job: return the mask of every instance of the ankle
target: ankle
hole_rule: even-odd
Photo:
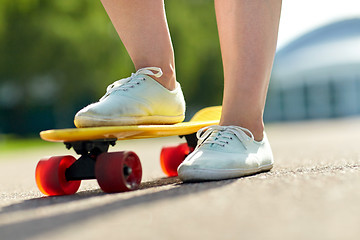
[[[264,129],[264,124],[262,121],[258,123],[250,122],[251,123],[239,122],[229,122],[222,120],[220,121],[220,125],[225,126],[231,126],[231,125],[235,126],[239,126],[247,129],[253,134],[255,142],[256,141],[262,141],[264,137],[264,133],[263,135]],[[250,138],[250,134],[245,133],[249,136]]]
[[[164,87],[171,91],[175,89],[176,87],[176,77],[175,70],[172,66],[168,65],[170,66],[159,66],[161,69],[163,73],[161,77],[158,78],[153,76],[150,76]],[[138,66],[140,67],[136,67],[136,70],[146,67],[149,67],[147,66]],[[156,67],[158,67],[157,65]]]
[[[263,140],[264,136],[264,128],[260,129],[256,129],[252,130],[248,129],[253,133],[254,139],[254,140],[259,142]]]
[[[175,69],[174,69],[170,67],[166,68],[161,68],[163,72],[163,74],[160,78],[154,79],[157,81],[163,86],[169,90],[171,91],[175,89],[176,87],[176,78]]]

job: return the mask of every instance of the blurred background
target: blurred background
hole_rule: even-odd
[[[0,0],[0,135],[36,136],[40,130],[55,128],[73,127],[73,116],[80,109],[86,105],[99,99],[105,92],[107,85],[134,72],[132,63],[99,1],[79,0],[75,1],[65,0],[58,1],[36,0]],[[358,1],[350,0],[335,1],[330,0],[284,1],[280,26],[278,47],[265,112],[265,121],[270,122],[342,117],[360,114],[360,10]],[[213,2],[209,0],[166,0],[165,3],[176,56],[177,79],[181,82],[188,106],[188,117],[202,107],[221,104],[223,83],[221,58]]]

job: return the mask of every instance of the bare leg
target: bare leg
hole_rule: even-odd
[[[171,124],[183,121],[185,114],[185,100],[180,86],[176,81],[173,49],[165,15],[164,0],[101,0],[103,5],[128,52],[135,66],[137,73],[132,75],[124,81],[117,81],[107,88],[107,92],[99,101],[89,105],[77,112],[74,119],[74,123],[78,127],[113,126],[126,125],[153,124]],[[158,68],[162,69],[162,76],[157,74],[159,72]],[[161,86],[150,79],[152,78],[159,82]],[[174,91],[168,91],[162,87],[163,86],[168,89]]]
[[[222,117],[220,125],[235,125],[244,127],[250,130],[254,135],[256,140],[261,140],[263,137],[264,124],[263,123],[263,113],[268,86],[270,76],[276,47],[278,27],[281,7],[281,0],[215,0],[215,5],[221,48],[223,61],[225,86],[224,91]]]
[[[157,79],[163,86],[171,90],[175,89],[175,69],[173,49],[166,19],[163,0],[101,0],[101,1],[130,56],[135,66],[136,70],[146,67],[160,67],[164,73],[162,77]]]

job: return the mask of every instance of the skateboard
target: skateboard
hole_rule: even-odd
[[[50,196],[75,194],[80,186],[81,180],[96,179],[101,189],[107,193],[114,193],[134,190],[138,188],[141,182],[142,172],[141,162],[138,156],[133,151],[108,152],[110,146],[114,146],[118,140],[123,140],[153,138],[169,136],[175,136],[184,137],[186,142],[177,146],[163,147],[160,156],[160,162],[163,172],[170,177],[177,176],[177,168],[187,155],[193,151],[197,144],[196,132],[201,128],[219,123],[221,112],[221,106],[214,106],[205,108],[199,111],[192,117],[190,121],[169,125],[149,125],[115,126],[83,128],[75,128],[48,130],[40,132],[40,136],[43,140],[53,142],[60,142],[64,143],[67,149],[73,149],[80,157],[77,159],[70,155],[46,157],[40,160],[36,166],[35,175],[37,185],[40,191],[44,194]]]

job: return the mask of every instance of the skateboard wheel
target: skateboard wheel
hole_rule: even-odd
[[[182,163],[188,154],[190,154],[191,150],[187,143],[184,143],[177,146],[167,147],[162,148],[162,150],[160,156],[160,161],[161,167],[163,171],[167,176],[172,177],[176,176],[178,175],[177,170],[178,166]]]
[[[36,183],[40,191],[44,194],[49,196],[64,195],[70,195],[76,193],[80,186],[81,181],[67,181],[65,175],[66,169],[70,167],[76,160],[73,156],[54,156],[56,157],[42,158],[37,165],[35,173],[36,179]]]
[[[95,166],[95,174],[99,185],[104,192],[108,193],[112,193],[128,191],[134,190],[138,188],[141,182],[142,174],[142,170],[141,163],[138,156],[134,152],[128,151],[123,152],[119,152],[103,153],[98,156]]]

